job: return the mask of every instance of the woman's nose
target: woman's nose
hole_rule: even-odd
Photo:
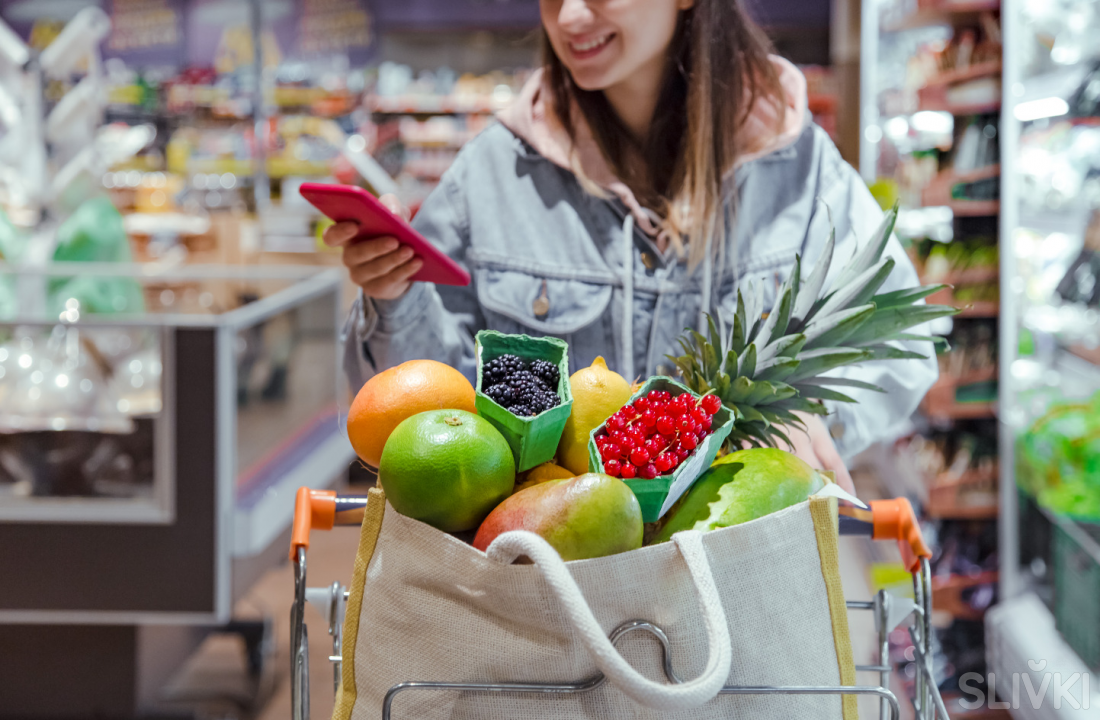
[[[591,21],[593,16],[588,4],[587,0],[563,0],[561,8],[559,12],[558,21],[560,26],[567,31],[578,30]]]

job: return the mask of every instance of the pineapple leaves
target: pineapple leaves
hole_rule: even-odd
[[[914,305],[882,308],[877,308],[873,316],[852,334],[845,342],[850,346],[855,347],[882,342],[882,338],[890,336],[909,328],[932,320],[957,314],[958,310],[949,306],[933,305]]]
[[[836,283],[836,287],[845,287],[870,268],[879,262],[896,222],[898,211],[898,206],[896,202],[894,207],[886,214],[876,231],[865,245],[855,252],[851,260],[841,273]]]
[[[911,305],[935,293],[948,288],[952,286],[942,284],[905,289],[873,296],[870,301],[880,308],[885,308]]]
[[[756,345],[751,343],[742,355],[740,360],[739,375],[751,378],[756,374]]]
[[[821,255],[799,293],[793,313],[794,323],[792,330],[800,330],[810,318],[810,313],[824,285],[827,273],[832,261],[835,245],[835,230],[833,228]]]
[[[798,358],[786,357],[781,356],[767,361],[763,363],[758,367],[756,376],[757,380],[774,381],[779,381],[784,380],[797,370],[801,363]]]
[[[806,352],[799,357],[800,365],[787,379],[791,384],[807,378],[817,376],[832,369],[871,359],[873,353],[869,349],[845,348],[823,348]]]
[[[845,308],[864,304],[882,284],[894,266],[893,258],[886,258],[840,287],[818,311],[817,317],[825,317]]]
[[[850,336],[872,317],[876,309],[874,305],[865,305],[841,311],[816,319],[807,326],[804,332],[806,338],[805,349],[812,349],[824,347],[835,347]]]
[[[849,387],[879,392],[885,392],[884,389],[876,385],[859,380],[844,377],[820,376],[821,377],[808,378],[799,382],[796,387],[799,391],[805,386],[828,386]]]
[[[803,277],[801,256],[795,256],[793,270],[779,286],[771,310],[764,315],[764,296],[758,283],[746,282],[737,290],[736,309],[727,325],[708,315],[706,328],[687,329],[679,341],[684,355],[669,358],[695,393],[714,392],[733,413],[735,419],[725,447],[791,445],[789,433],[805,428],[803,414],[827,415],[826,402],[855,403],[864,391],[885,392],[881,387],[855,378],[826,376],[832,370],[871,360],[921,359],[925,356],[897,343],[931,342],[942,349],[947,341],[910,330],[932,320],[957,314],[958,310],[947,306],[917,304],[947,286],[916,287],[879,293],[895,269],[896,259],[884,255],[898,215],[895,205],[865,244],[860,244],[839,272],[830,273],[837,247],[836,231],[832,230],[813,268]]]
[[[869,359],[879,360],[886,359],[927,359],[927,355],[884,344],[866,346],[864,349],[871,352],[871,356]]]
[[[806,385],[799,388],[799,394],[801,397],[850,403],[856,403],[857,401],[849,396],[837,391],[821,386]]]

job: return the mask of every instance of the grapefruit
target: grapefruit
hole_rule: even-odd
[[[361,461],[378,468],[388,437],[403,420],[422,412],[439,409],[451,409],[475,412],[475,391],[470,382],[458,371],[446,364],[431,360],[411,360],[379,373],[366,382],[356,396],[349,410],[347,424],[349,440]]]
[[[823,487],[827,481],[825,475],[791,453],[774,448],[754,448],[735,452],[716,460],[669,513],[667,522],[654,539],[654,543],[668,541],[674,532],[691,529],[707,531],[748,522],[804,501]]]
[[[456,532],[475,528],[499,503],[510,495],[515,481],[515,465],[511,449],[499,431],[485,419],[464,410],[445,409],[423,412],[402,421],[391,433],[382,453],[378,477],[387,499],[396,511],[447,532]]]
[[[623,377],[608,368],[603,357],[597,357],[590,367],[580,369],[571,376],[570,383],[573,396],[573,403],[570,416],[567,421],[558,448],[558,457],[561,465],[577,476],[589,471],[589,456],[588,447],[591,431],[626,404],[632,395],[631,386]]]

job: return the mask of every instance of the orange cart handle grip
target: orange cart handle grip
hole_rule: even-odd
[[[913,574],[919,571],[921,558],[930,559],[932,555],[931,551],[925,543],[910,502],[904,498],[888,500],[870,501],[873,519],[873,540],[897,540],[905,568]]]
[[[362,523],[368,496],[350,495],[342,495],[330,490],[317,490],[301,487],[296,494],[294,515],[290,548],[290,557],[292,562],[297,560],[297,549],[302,548],[308,550],[310,533],[313,529],[322,530],[330,530],[337,525],[358,525]]]
[[[297,492],[296,497],[289,556],[292,562],[297,562],[297,548],[308,549],[311,529],[328,530],[334,526],[336,510],[336,492],[328,490],[316,490],[301,486]]]

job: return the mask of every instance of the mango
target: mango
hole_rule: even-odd
[[[741,524],[770,514],[804,501],[824,487],[827,477],[793,454],[774,448],[755,448],[735,452],[716,460],[670,512],[667,521],[651,542],[656,543],[668,541],[675,532],[692,529],[706,531]]]
[[[472,544],[484,552],[498,535],[513,530],[526,530],[536,533],[553,546],[565,561],[595,558],[637,549],[642,546],[643,526],[640,506],[634,494],[621,480],[597,473],[588,473],[575,477],[545,481],[514,494],[502,502],[484,519]]]

